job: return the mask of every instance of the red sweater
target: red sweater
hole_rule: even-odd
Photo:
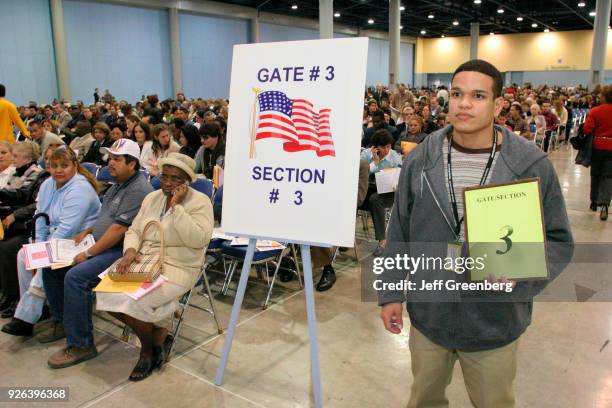
[[[612,150],[612,103],[607,103],[591,109],[589,112],[585,122],[583,130],[585,135],[592,133],[594,130],[593,146],[595,149],[604,150]]]

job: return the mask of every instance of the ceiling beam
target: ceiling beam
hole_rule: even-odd
[[[573,8],[568,5],[562,0],[555,0],[560,4],[564,6],[564,7],[568,9],[574,14],[587,23],[590,27],[594,27],[594,26],[593,22],[592,22],[579,13]]]

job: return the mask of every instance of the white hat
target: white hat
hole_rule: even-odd
[[[195,166],[195,161],[190,157],[186,155],[176,152],[172,152],[165,158],[160,159],[158,162],[158,167],[161,172],[163,166],[167,165],[176,167],[184,171],[190,178],[192,183],[196,181],[197,177],[194,170]]]
[[[138,159],[140,158],[140,149],[138,145],[135,141],[129,139],[121,138],[114,142],[111,147],[104,147],[100,148],[99,152],[103,154],[124,155],[128,155]]]

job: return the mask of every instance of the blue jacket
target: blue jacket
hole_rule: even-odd
[[[36,213],[46,213],[50,219],[50,226],[46,225],[42,217],[36,220],[36,243],[54,238],[69,239],[81,231],[93,226],[97,218],[101,204],[96,192],[85,177],[78,173],[60,189],[56,189],[56,182],[51,178],[47,179],[40,188]]]
[[[548,281],[521,281],[511,294],[503,292],[488,294],[462,292],[449,294],[438,291],[423,295],[413,291],[407,295],[401,290],[378,291],[379,305],[406,301],[411,324],[432,341],[447,348],[474,351],[498,348],[515,340],[525,331],[531,320],[532,298],[547,286]],[[457,240],[453,226],[453,213],[448,195],[442,148],[444,139],[453,128],[449,126],[431,134],[408,155],[403,164],[387,231],[387,243],[384,256],[394,258],[398,255],[445,257],[448,243]],[[540,184],[547,244],[546,248],[550,280],[556,278],[568,264],[572,256],[574,245],[561,188],[555,170],[545,154],[534,144],[501,127],[495,126],[504,136],[500,154],[491,173],[490,184],[536,177],[540,177]],[[432,282],[438,279],[449,279],[449,273],[441,270],[417,270],[409,279],[421,286],[421,281]],[[405,269],[392,269],[382,272],[381,279],[387,283],[396,283],[408,277]],[[459,275],[451,272],[450,279],[467,279],[467,274]]]

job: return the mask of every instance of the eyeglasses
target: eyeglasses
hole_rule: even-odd
[[[161,182],[165,183],[178,184],[184,183],[186,181],[182,178],[177,176],[169,176],[165,174],[161,174],[159,177]]]

